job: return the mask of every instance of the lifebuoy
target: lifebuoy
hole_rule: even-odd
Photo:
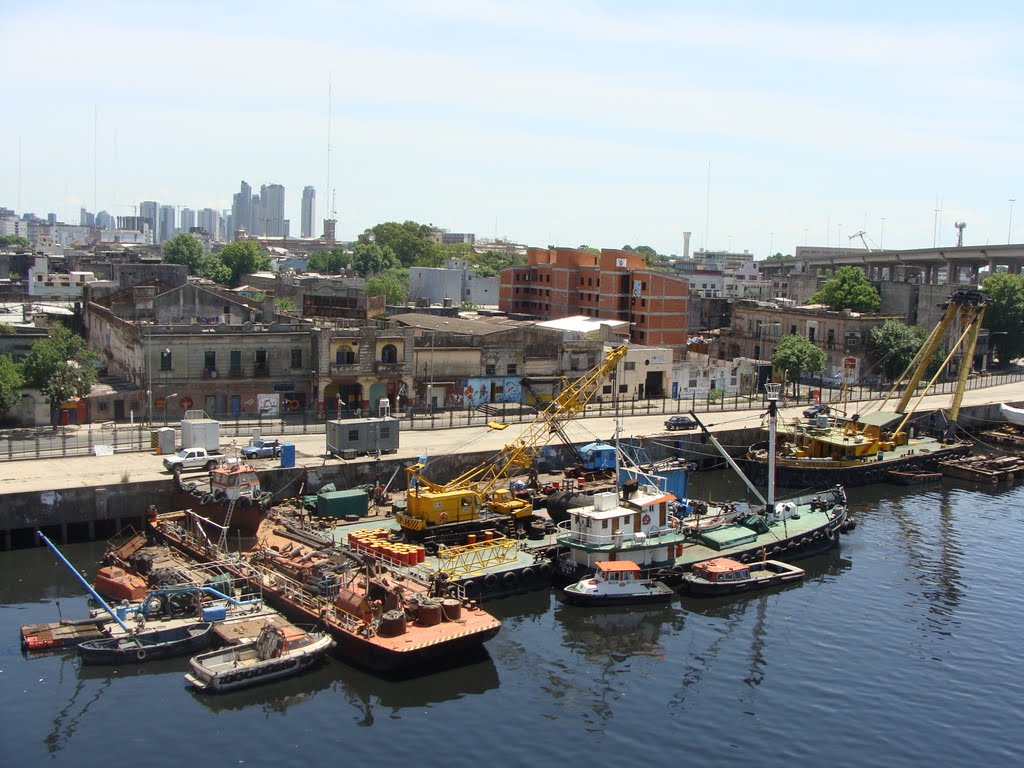
[[[145,649],[139,648],[136,653],[136,658],[140,661],[145,660],[147,653]]]
[[[291,400],[288,404],[290,410],[294,411],[298,411],[301,406],[298,400]]]
[[[642,517],[642,524],[646,525],[650,524],[651,520],[651,516],[649,514],[645,513]]]

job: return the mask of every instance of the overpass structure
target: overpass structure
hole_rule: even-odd
[[[1024,261],[1024,244],[959,246],[925,248],[908,250],[844,248],[797,246],[794,261],[779,262],[797,273],[810,274],[830,273],[843,266],[855,266],[863,269],[869,280],[911,282],[927,285],[949,285],[978,284],[980,270],[987,270],[990,274],[1004,266],[1010,274],[1020,274]],[[762,272],[767,264],[761,262]]]

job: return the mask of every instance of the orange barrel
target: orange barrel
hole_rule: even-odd
[[[416,546],[416,563],[423,563],[425,559],[425,546]]]
[[[683,544],[677,544],[676,549],[676,556],[678,557],[682,556],[683,552]]]
[[[466,544],[474,544],[477,542],[477,538],[476,534],[467,534],[466,540]]]
[[[496,534],[494,530],[488,530],[484,532],[484,541],[490,541],[494,539]]]
[[[415,566],[418,562],[417,551],[417,547],[410,545],[406,545],[405,549],[406,553],[406,559],[407,565],[411,566]]]

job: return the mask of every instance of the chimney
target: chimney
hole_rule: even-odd
[[[683,232],[683,259],[689,259],[690,243],[691,232]]]
[[[269,289],[264,292],[264,298],[262,302],[262,307],[263,323],[268,324],[274,322],[276,318],[275,291]]]

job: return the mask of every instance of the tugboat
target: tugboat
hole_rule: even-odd
[[[220,464],[210,472],[208,489],[194,482],[183,483],[180,474],[174,475],[175,491],[172,497],[172,510],[189,510],[219,527],[226,527],[244,537],[251,537],[255,535],[270,505],[272,494],[262,491],[257,473],[251,465],[232,459]]]
[[[674,591],[660,581],[642,578],[640,566],[633,562],[627,561],[599,561],[594,563],[596,570],[592,577],[583,579],[564,588],[563,593],[566,602],[578,605],[621,605],[666,602],[671,599]]]
[[[806,573],[803,569],[775,560],[767,560],[746,564],[727,558],[719,558],[696,564],[691,571],[683,576],[681,586],[683,591],[696,596],[719,596],[772,587],[802,579]]]

